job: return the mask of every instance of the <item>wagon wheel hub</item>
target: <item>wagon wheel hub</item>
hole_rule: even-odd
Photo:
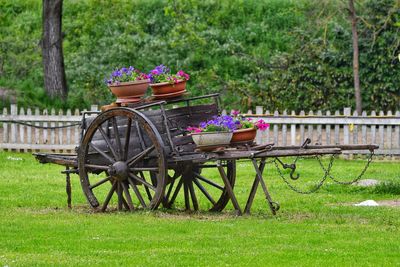
[[[108,171],[111,176],[115,179],[119,181],[123,181],[127,179],[128,177],[129,168],[127,164],[125,162],[121,161],[117,161],[112,165],[110,166]]]

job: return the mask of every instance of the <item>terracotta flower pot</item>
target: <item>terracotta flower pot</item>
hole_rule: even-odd
[[[116,104],[117,103],[131,102],[140,101],[141,97],[145,94],[149,84],[149,80],[147,79],[148,80],[143,80],[128,82],[122,82],[118,84],[115,84],[109,85],[109,87],[111,91],[117,98]]]
[[[192,133],[191,135],[194,142],[197,146],[198,148],[202,149],[202,148],[206,149],[213,148],[221,146],[229,145],[230,142],[233,134],[232,132],[201,132],[199,133]]]
[[[231,141],[232,143],[243,142],[249,142],[254,140],[256,136],[257,132],[257,129],[255,128],[248,128],[244,129],[234,130],[233,135]]]
[[[186,89],[186,81],[180,80],[177,83],[171,84],[167,82],[160,83],[150,84],[150,88],[151,87],[153,92],[153,96],[169,96],[173,97],[178,96],[186,92],[185,87]]]

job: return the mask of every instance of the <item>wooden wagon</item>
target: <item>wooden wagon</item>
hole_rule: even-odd
[[[183,193],[185,209],[199,210],[199,198],[206,202],[209,211],[223,211],[230,199],[238,215],[242,210],[235,196],[234,189],[236,178],[236,160],[249,159],[256,173],[244,211],[249,214],[259,184],[265,196],[267,204],[274,215],[279,208],[279,204],[271,199],[263,174],[267,158],[275,158],[312,155],[339,154],[346,150],[360,150],[367,149],[372,152],[378,147],[374,145],[329,146],[311,145],[309,139],[301,146],[293,146],[277,147],[272,144],[260,145],[254,143],[236,144],[222,150],[205,152],[198,150],[186,128],[210,119],[221,112],[218,93],[206,96],[175,99],[164,101],[147,101],[126,107],[115,108],[93,115],[89,112],[83,113],[81,141],[74,155],[36,153],[35,155],[41,163],[54,163],[66,166],[67,189],[70,206],[70,173],[79,174],[81,185],[88,202],[93,209],[101,211],[114,210],[156,209],[161,205],[167,208],[174,206],[179,194]],[[291,178],[296,179],[293,174],[296,168],[296,164],[283,164],[283,167],[292,169]],[[217,169],[219,176],[205,174],[208,168]],[[329,175],[330,165],[327,169],[325,175]]]

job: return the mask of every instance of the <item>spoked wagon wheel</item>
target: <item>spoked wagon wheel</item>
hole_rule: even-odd
[[[223,211],[229,200],[229,196],[222,180],[217,173],[215,165],[185,163],[179,166],[180,172],[179,170],[180,175],[172,178],[170,183],[166,186],[165,198],[163,202],[164,207],[170,208],[176,201],[181,191],[183,195],[186,210],[190,210],[192,206],[193,210],[198,210],[200,205],[207,207],[209,211]],[[225,162],[224,166],[225,172],[230,183],[233,188],[236,178],[236,164],[234,160]],[[202,171],[206,169],[215,170],[215,174],[211,174],[210,171]]]
[[[163,143],[159,133],[151,121],[138,111],[126,108],[116,108],[100,114],[89,126],[83,138],[78,154],[78,163],[81,185],[84,193],[89,203],[94,209],[104,211],[108,209],[131,210],[142,208],[154,209],[158,207],[164,195],[166,171],[166,162]]]

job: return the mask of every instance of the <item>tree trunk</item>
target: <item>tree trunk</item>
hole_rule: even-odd
[[[42,21],[43,25],[42,44],[42,55],[44,71],[44,85],[47,95],[53,98],[60,98],[65,101],[67,94],[67,90],[64,65],[62,43],[62,0],[43,0]]]
[[[359,69],[359,54],[358,43],[357,22],[357,18],[354,6],[354,0],[349,0],[349,6],[350,16],[352,28],[352,32],[353,52],[353,68],[354,84],[356,107],[358,114],[362,114],[362,107],[361,90],[360,86]]]

